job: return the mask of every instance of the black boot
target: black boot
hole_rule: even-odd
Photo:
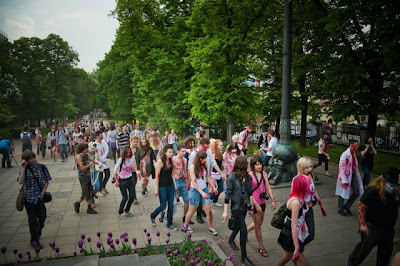
[[[253,266],[254,264],[247,258],[249,257],[244,257],[246,258],[242,258],[241,262],[247,266]]]
[[[203,224],[204,222],[203,218],[202,218],[201,214],[199,215],[197,215],[197,221],[198,223]]]

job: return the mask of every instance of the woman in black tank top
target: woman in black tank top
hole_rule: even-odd
[[[155,189],[154,195],[159,197],[160,202],[160,206],[156,208],[150,216],[152,225],[156,227],[155,218],[160,212],[164,211],[168,203],[167,220],[167,227],[172,230],[177,230],[177,228],[173,225],[172,220],[174,204],[174,198],[176,189],[177,190],[174,178],[172,176],[172,172],[173,166],[172,162],[173,152],[173,146],[169,144],[164,147],[161,157],[157,162],[155,172],[156,176],[156,180]]]

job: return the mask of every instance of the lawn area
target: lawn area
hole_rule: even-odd
[[[400,155],[393,154],[389,153],[386,153],[378,151],[378,154],[374,158],[374,163],[373,174],[381,174],[386,171],[390,167],[399,167]],[[348,146],[338,145],[336,144],[332,147],[328,147],[327,152],[330,156],[330,162],[339,163],[340,155],[346,150]],[[307,148],[300,148],[300,145],[298,141],[294,141],[293,143],[296,148],[297,152],[301,155],[312,157],[317,159],[318,148],[314,146],[313,147],[307,146]],[[248,150],[248,155],[251,156],[253,155],[255,149],[257,149],[257,144],[252,143]],[[357,154],[359,155],[360,153],[358,150]],[[360,171],[362,169],[360,165]]]
[[[374,158],[374,163],[373,174],[381,174],[386,171],[390,167],[398,167],[400,159],[400,155],[393,154],[389,153],[386,153],[378,151],[378,154]],[[330,162],[339,163],[340,156],[342,152],[346,150],[348,146],[338,145],[336,144],[332,147],[328,147],[327,152],[330,156]],[[314,147],[307,146],[307,148],[300,148],[300,145],[298,141],[296,141],[292,143],[294,144],[299,154],[305,155],[310,157],[317,158],[318,148],[314,146]],[[358,150],[357,154],[361,153]],[[361,171],[361,166],[360,169]]]

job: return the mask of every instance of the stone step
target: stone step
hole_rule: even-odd
[[[38,265],[67,266],[116,266],[114,265],[123,266],[168,266],[170,265],[165,254],[160,254],[156,255],[139,257],[136,253],[131,255],[120,256],[101,258],[97,255],[81,257],[76,257],[70,258],[49,260],[38,263],[34,263],[31,265]]]

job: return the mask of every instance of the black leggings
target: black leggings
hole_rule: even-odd
[[[324,154],[318,154],[318,164],[316,164],[312,167],[315,168],[319,166],[324,162],[325,164],[325,171],[328,171],[328,165],[329,161],[326,155]]]
[[[233,215],[238,215],[238,218],[240,222],[240,227],[232,231],[231,235],[229,238],[230,241],[233,241],[240,230],[240,242],[241,258],[243,259],[247,257],[246,246],[247,231],[247,227],[245,221],[245,219],[247,211],[246,211],[236,210],[238,211],[233,211],[231,212],[235,214]]]
[[[100,190],[101,189],[105,188],[110,176],[110,169],[104,169],[104,172],[99,171],[101,172],[99,172]],[[104,173],[105,177],[103,179],[103,175]]]

